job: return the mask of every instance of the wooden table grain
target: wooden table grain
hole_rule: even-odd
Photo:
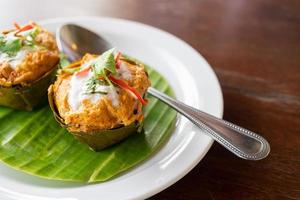
[[[150,0],[146,1],[134,0],[117,1],[115,0],[108,3],[109,10],[105,11],[104,15],[126,18],[149,24],[170,32],[186,41],[201,53],[213,67],[220,81],[224,96],[224,119],[231,121],[256,132],[260,133],[270,142],[271,150],[269,157],[264,160],[255,162],[242,160],[234,156],[219,145],[215,143],[203,160],[187,175],[171,187],[152,197],[153,199],[241,199],[245,200],[260,199],[300,199],[300,1],[284,0],[171,0]]]
[[[270,142],[271,150],[269,157],[261,161],[245,161],[234,156],[219,145],[215,143],[202,161],[187,175],[171,187],[150,198],[154,200],[159,199],[185,200],[202,199],[223,200],[240,199],[244,200],[261,199],[270,199],[289,200],[300,199],[300,0],[294,0],[96,0],[71,0],[59,1],[59,6],[54,6],[58,1],[45,1],[33,0],[29,5],[27,1],[0,1],[0,7],[6,8],[0,13],[1,20],[10,19],[1,25],[10,24],[15,20],[21,21],[31,19],[37,20],[46,18],[85,15],[92,15],[118,17],[142,22],[165,30],[183,39],[201,53],[213,67],[220,81],[224,96],[224,119],[231,121],[256,132],[260,133]],[[55,12],[50,7],[56,8]]]

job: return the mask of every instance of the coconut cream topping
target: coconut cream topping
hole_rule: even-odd
[[[88,100],[92,103],[95,104],[104,97],[107,96],[112,102],[113,106],[118,106],[119,104],[119,98],[115,88],[112,86],[97,85],[94,93],[86,93],[88,80],[93,77],[93,74],[90,70],[86,75],[78,76],[77,77],[75,72],[72,76],[70,84],[70,90],[68,96],[68,102],[72,109],[73,110],[78,110],[84,100]]]
[[[14,57],[11,57],[7,54],[6,53],[0,54],[0,63],[4,63],[5,62],[9,63],[12,69],[16,70],[17,66],[22,63],[23,60],[26,56],[28,52],[27,50],[23,50],[19,51]]]
[[[117,70],[121,77],[126,80],[130,80],[132,75],[131,74],[131,73],[128,68],[126,63],[122,61],[121,60],[120,68]]]
[[[118,89],[111,85],[96,85],[94,93],[87,93],[87,87],[88,81],[92,78],[94,74],[90,69],[89,72],[83,75],[78,76],[76,73],[73,74],[70,83],[70,90],[68,96],[68,102],[72,110],[78,110],[84,100],[88,100],[92,103],[95,104],[99,101],[104,97],[107,96],[111,101],[113,105],[113,106],[117,107],[119,104],[119,96],[117,92]],[[119,69],[117,71],[122,78],[128,80],[132,79],[131,78],[131,74],[127,66],[124,62],[122,62]],[[83,70],[85,69],[91,65],[95,59],[89,61],[84,63],[81,67]]]

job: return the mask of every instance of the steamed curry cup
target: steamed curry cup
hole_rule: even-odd
[[[117,143],[123,140],[132,134],[141,130],[144,117],[143,114],[143,107],[148,102],[143,97],[147,89],[150,85],[150,81],[143,65],[138,64],[131,60],[129,61],[113,50],[110,50],[99,56],[87,54],[80,60],[65,67],[60,70],[55,83],[50,86],[48,90],[48,99],[55,118],[61,126],[65,128],[80,141],[87,144],[93,149],[97,151]]]
[[[47,88],[51,83],[55,76],[57,67],[59,62],[59,55],[54,36],[49,32],[32,22],[22,27],[16,24],[16,28],[0,33],[0,106],[5,106],[30,111],[46,102],[47,96]]]

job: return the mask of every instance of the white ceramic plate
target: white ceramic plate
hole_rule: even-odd
[[[189,172],[204,156],[212,145],[213,140],[204,134],[196,127],[186,119],[180,116],[175,129],[170,139],[164,147],[147,161],[115,179],[102,183],[87,185],[89,184],[74,184],[45,180],[16,171],[0,164],[0,200],[44,200],[61,199],[65,200],[134,199],[143,199],[153,195],[161,191],[177,181]],[[71,22],[84,26],[100,34],[106,39],[123,52],[137,58],[153,67],[165,76],[175,91],[178,99],[188,104],[218,117],[222,117],[223,109],[223,99],[219,83],[213,71],[209,65],[201,55],[186,43],[172,35],[161,30],[140,23],[119,19],[82,17],[84,18],[75,18],[53,19],[41,22],[43,26],[51,31],[55,32],[56,28],[65,23]]]

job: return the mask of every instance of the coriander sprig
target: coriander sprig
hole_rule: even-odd
[[[2,53],[6,53],[8,56],[12,57],[16,55],[17,53],[18,52],[19,52],[22,47],[22,40],[18,38],[17,39],[5,41],[5,39],[3,43],[2,41],[0,45],[0,50]]]
[[[38,46],[35,42],[36,37],[39,33],[40,32],[39,28],[31,26],[33,27],[27,30],[24,30],[24,32],[17,30],[17,32],[13,31],[3,34],[0,35],[0,53],[4,53],[8,55],[9,57],[13,57],[24,47],[36,48]]]
[[[109,85],[113,86],[112,82],[109,79],[107,75],[110,74],[117,74],[116,65],[114,57],[114,53],[113,55],[115,49],[114,48],[105,52],[100,56],[95,59],[91,64],[91,69],[93,73],[93,77],[88,80],[87,83],[87,88],[86,93],[91,93],[95,92],[95,89],[97,85]]]

